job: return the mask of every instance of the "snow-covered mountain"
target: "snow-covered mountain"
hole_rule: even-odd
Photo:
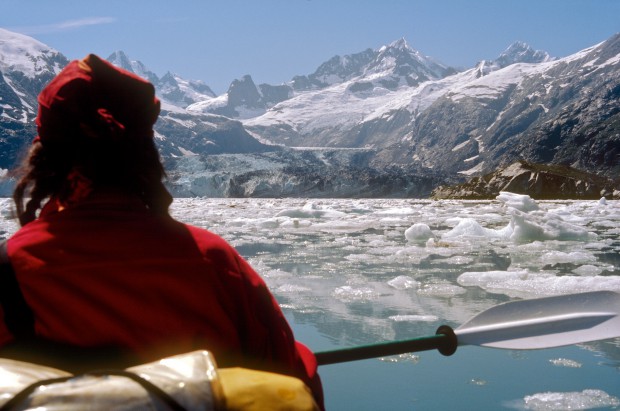
[[[140,62],[131,60],[122,52],[115,52],[108,59],[115,64],[150,80],[156,87],[158,96],[162,99],[162,113],[155,127],[157,141],[164,161],[174,176],[177,162],[186,157],[201,155],[275,151],[280,148],[265,145],[249,134],[238,121],[214,114],[191,114],[183,108],[198,100],[215,98],[215,94],[202,82],[185,80],[169,73],[160,78]],[[37,110],[37,96],[46,84],[68,63],[68,59],[59,52],[27,36],[0,29],[0,169],[0,177],[7,179],[6,169],[13,169],[36,134],[35,121]]]
[[[215,99],[202,101],[187,107],[190,111],[204,113],[215,113],[245,120],[261,116],[278,104],[297,96],[305,96],[310,99],[328,89],[346,84],[346,91],[362,95],[373,94],[376,89],[393,91],[403,87],[415,87],[426,81],[440,79],[448,75],[456,73],[455,69],[447,67],[423,55],[409,46],[404,38],[376,50],[368,49],[360,53],[342,56],[335,56],[318,67],[314,73],[306,76],[296,76],[288,82],[275,86],[264,84],[256,86],[249,75],[237,80],[233,81],[227,92]]]
[[[366,147],[378,150],[375,165],[379,167],[397,164],[409,166],[413,164],[445,174],[461,173],[465,176],[488,172],[521,158],[533,161],[569,165],[612,177],[620,174],[620,143],[618,139],[618,90],[620,86],[620,34],[604,42],[565,58],[555,59],[522,43],[515,43],[493,61],[484,61],[468,70],[412,85],[401,82],[396,87],[386,87],[385,75],[368,70],[357,76],[331,86],[297,93],[294,97],[278,104],[259,117],[243,121],[247,129],[268,141],[289,146]]]
[[[164,105],[168,104],[174,107],[185,108],[196,102],[209,100],[214,98],[215,94],[208,85],[201,81],[191,80],[186,80],[175,74],[168,72],[160,78],[140,61],[132,60],[122,51],[116,51],[109,56],[107,60],[114,64],[149,80],[155,86],[158,95],[163,101]]]
[[[445,66],[422,54],[410,46],[405,39],[402,38],[377,50],[368,49],[360,53],[343,56],[336,56],[319,66],[317,70],[308,76],[296,76],[291,83],[295,90],[321,89],[352,80],[363,81],[357,88],[368,88],[367,82],[389,89],[395,89],[402,85],[415,86],[427,80],[435,80],[454,73],[454,69]]]
[[[616,179],[620,172],[620,34],[568,57],[555,59],[518,41],[493,60],[483,60],[470,69],[457,71],[422,55],[401,39],[379,49],[330,58],[309,75],[300,75],[278,85],[255,84],[249,74],[232,82],[227,92],[217,97],[204,82],[186,80],[170,73],[160,77],[122,52],[114,52],[108,60],[152,81],[163,103],[162,115],[156,126],[156,137],[171,179],[170,186],[177,195],[250,196],[427,196],[435,186],[486,173],[518,160],[567,165]],[[30,38],[1,30],[0,43],[0,169],[13,167],[18,152],[33,139],[37,92],[68,62],[61,54]]]
[[[32,38],[0,28],[0,169],[7,169],[13,167],[19,155],[35,135],[34,119],[37,112],[37,96],[40,91],[69,61],[59,52]]]
[[[452,69],[444,67],[421,55],[402,39],[375,52],[364,66],[359,66],[347,76],[327,75],[326,67],[331,66],[336,73],[341,73],[337,66],[324,64],[317,72],[322,72],[322,78],[332,78],[332,85],[299,92],[292,98],[277,105],[260,117],[243,121],[247,128],[275,143],[296,146],[387,147],[410,135],[414,118],[453,87],[463,86],[502,68],[507,61],[522,58],[529,62],[550,60],[546,53],[534,50],[522,43],[516,43],[508,48],[497,60],[480,62],[475,68],[459,73]],[[342,61],[353,60],[360,62],[362,58],[346,59]],[[337,77],[344,81],[339,82],[333,81]],[[361,56],[367,56],[370,52],[366,52]]]
[[[196,113],[211,113],[223,115],[232,118],[244,119],[251,118],[264,114],[266,110],[281,101],[288,99],[291,95],[291,91],[290,87],[284,85],[278,86],[271,86],[266,84],[262,84],[257,87],[249,74],[242,78],[234,80],[225,94],[211,99],[205,99],[195,103],[186,108],[188,111]]]
[[[166,166],[174,179],[179,178],[177,168],[181,167],[185,158],[191,158],[190,163],[195,162],[193,157],[226,154],[262,153],[268,151],[279,151],[279,147],[265,145],[249,134],[239,122],[223,115],[211,113],[198,113],[187,108],[198,102],[210,102],[218,99],[209,86],[200,81],[187,80],[168,72],[164,76],[159,77],[139,61],[129,59],[124,52],[118,51],[109,56],[107,60],[116,65],[147,79],[155,86],[158,97],[162,100],[162,112],[155,128],[159,148]]]
[[[614,178],[620,174],[620,33],[604,42],[567,57],[554,60],[544,58],[540,63],[515,63],[491,72],[482,77],[450,84],[430,106],[413,118],[406,146],[397,142],[382,153],[382,160],[388,163],[414,161],[447,173],[459,172],[468,175],[487,173],[520,159],[538,163],[565,165]],[[473,73],[465,72],[457,75],[463,77]]]
[[[59,52],[29,37],[8,31],[0,28],[0,80],[0,86],[3,92],[2,97],[1,116],[5,119],[27,122],[36,114],[36,96],[42,87],[54,77],[67,63],[67,59]]]

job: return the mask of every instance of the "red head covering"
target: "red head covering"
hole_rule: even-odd
[[[128,135],[140,137],[153,137],[152,126],[156,121],[160,111],[160,102],[157,98],[152,84],[130,72],[117,67],[95,55],[91,54],[82,60],[75,60],[68,64],[43,90],[38,97],[39,109],[36,121],[38,132],[38,136],[35,141],[41,141],[44,145],[48,142],[68,142],[73,136],[78,135],[84,126],[94,129],[108,128],[112,135]]]

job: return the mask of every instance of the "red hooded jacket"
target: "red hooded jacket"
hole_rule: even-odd
[[[220,367],[243,366],[294,375],[304,380],[313,391],[318,403],[322,404],[322,391],[314,355],[303,345],[295,341],[293,334],[277,303],[261,278],[229,244],[211,232],[151,213],[138,198],[115,195],[95,195],[60,212],[47,206],[39,218],[25,225],[7,241],[8,255],[25,299],[34,314],[36,335],[50,340],[83,347],[116,346],[126,348],[146,361],[197,349],[210,349]],[[0,321],[0,345],[10,342],[13,337]]]

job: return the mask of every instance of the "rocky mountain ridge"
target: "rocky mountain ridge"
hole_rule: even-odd
[[[436,186],[461,182],[520,160],[570,166],[608,177],[618,176],[620,169],[619,92],[620,35],[560,60],[517,41],[494,60],[484,60],[471,69],[460,71],[441,65],[411,48],[403,38],[381,48],[346,56],[336,56],[322,64],[311,75],[297,76],[281,85],[255,84],[249,75],[232,82],[227,92],[217,97],[205,83],[185,80],[169,72],[160,78],[138,61],[130,60],[122,51],[111,54],[110,61],[152,81],[163,103],[162,114],[155,128],[158,143],[170,176],[170,185],[178,195],[259,196],[388,196],[427,197]],[[0,45],[11,45],[0,50],[0,169],[12,168],[19,153],[34,137],[33,121],[38,91],[67,61],[62,55],[30,38],[0,30]],[[25,73],[38,73],[37,82],[28,87]],[[23,62],[13,50],[17,48],[31,59]],[[247,165],[241,169],[233,166],[238,163]]]
[[[605,42],[563,59],[537,64],[514,64],[493,72],[465,86],[460,86],[439,98],[426,110],[417,117],[413,127],[411,143],[406,150],[394,150],[392,156],[386,156],[386,162],[407,161],[410,157],[427,164],[443,164],[446,172],[454,171],[467,175],[487,173],[521,159],[536,163],[564,165],[613,178],[620,174],[620,57],[620,35],[616,35]]]
[[[375,165],[408,165],[414,162],[425,168],[432,168],[441,174],[470,176],[489,172],[522,158],[533,162],[563,164],[612,177],[620,172],[620,140],[618,127],[619,105],[617,91],[620,86],[620,34],[602,43],[565,58],[551,59],[546,53],[534,51],[521,44],[515,44],[493,62],[482,62],[474,68],[412,87],[404,86],[391,90],[374,85],[359,88],[363,81],[358,78],[323,89],[300,94],[275,106],[259,117],[243,121],[246,128],[266,140],[290,146],[371,147],[379,150]]]
[[[208,85],[201,81],[190,80],[186,80],[170,72],[160,77],[149,69],[140,61],[132,60],[122,51],[116,51],[109,56],[107,60],[117,66],[123,68],[140,76],[148,80],[155,86],[158,96],[167,103],[180,108],[185,108],[194,103],[208,99],[215,98],[215,94]]]

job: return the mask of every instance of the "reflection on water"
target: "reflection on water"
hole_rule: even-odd
[[[620,201],[549,201],[533,203],[515,195],[497,201],[344,200],[254,199],[175,199],[172,211],[177,219],[210,229],[228,239],[262,276],[279,301],[297,336],[315,351],[430,335],[443,323],[456,327],[487,308],[514,299],[605,289],[620,292]],[[610,409],[617,408],[613,400],[620,398],[620,339],[539,351],[509,351],[463,346],[450,358],[431,352],[320,367],[329,410],[535,409],[551,398],[537,394],[553,393],[569,403],[587,400]],[[13,220],[8,220],[7,201],[0,200],[0,235],[6,237],[17,228]],[[416,223],[417,228],[404,235]]]

